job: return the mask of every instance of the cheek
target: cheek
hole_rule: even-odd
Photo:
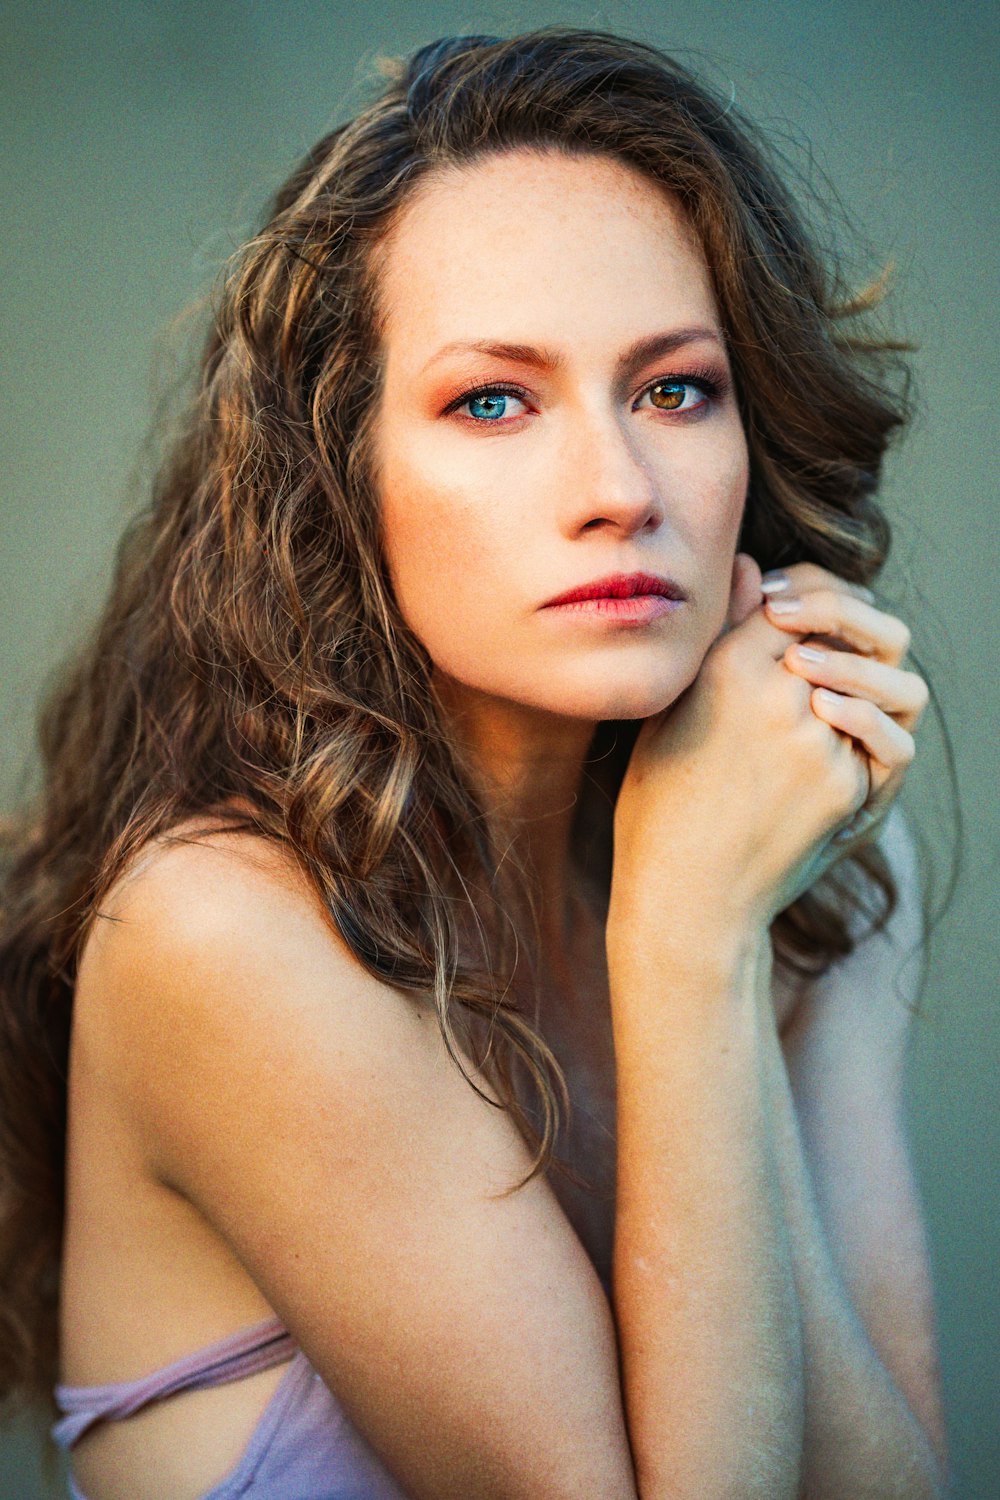
[[[673,519],[676,527],[693,556],[697,556],[703,568],[713,571],[725,562],[732,563],[745,511],[749,476],[749,460],[740,434],[740,441],[733,441],[725,453],[725,462],[719,462],[720,454],[713,455],[714,461],[709,470],[692,468],[682,476],[678,490],[684,497],[684,503],[678,506]]]
[[[690,512],[688,540],[693,555],[698,556],[701,587],[700,594],[706,631],[705,650],[711,645],[724,625],[729,605],[732,582],[732,570],[746,508],[749,479],[749,459],[742,439],[734,444],[731,461],[717,473],[709,494],[705,495],[706,503],[703,508],[696,507]]]
[[[468,499],[449,490],[448,485],[398,469],[385,475],[381,509],[384,556],[402,616],[437,662],[455,646],[455,622],[460,619],[472,637],[487,628],[504,572],[503,534],[495,535],[492,510],[488,503],[471,504]]]
[[[733,440],[730,459],[720,476],[717,493],[719,524],[727,538],[738,534],[745,509],[749,482],[749,455],[741,425]]]

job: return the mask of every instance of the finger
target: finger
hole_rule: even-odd
[[[759,649],[775,661],[781,661],[789,645],[788,632],[780,629],[770,620],[762,603],[759,603],[739,625],[739,636],[752,651]]]
[[[818,634],[845,642],[851,649],[876,658],[892,666],[898,666],[909,648],[912,635],[903,621],[840,589],[822,587],[794,596],[765,597],[764,608],[771,623],[780,629],[801,634]]]
[[[875,603],[876,596],[872,590],[864,585],[847,580],[815,563],[790,564],[787,568],[772,570],[762,575],[762,590],[767,595],[786,593],[793,595],[823,587],[838,588],[870,603]]]
[[[885,664],[872,658],[838,650],[825,650],[810,640],[789,645],[784,656],[785,663],[792,671],[818,686],[826,686],[841,694],[867,699],[884,712],[890,715],[908,732],[913,732],[929,702],[929,690],[925,681],[918,674]]]
[[[839,694],[827,688],[816,688],[811,695],[811,706],[815,714],[825,722],[856,740],[875,764],[871,767],[872,791],[878,791],[889,776],[901,774],[911,763],[915,754],[915,745],[912,735],[893,719],[869,701]]]

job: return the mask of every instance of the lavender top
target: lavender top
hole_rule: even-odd
[[[85,1387],[56,1386],[55,1396],[62,1415],[51,1431],[56,1444],[67,1450],[92,1426],[101,1421],[122,1420],[151,1404],[181,1391],[219,1385],[286,1362],[289,1367],[265,1409],[240,1460],[223,1481],[204,1494],[202,1500],[356,1500],[408,1500],[361,1434],[351,1425],[332,1393],[276,1318],[233,1335],[135,1381]],[[71,1500],[87,1499],[70,1479]]]

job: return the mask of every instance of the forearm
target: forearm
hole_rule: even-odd
[[[799,1485],[804,1409],[801,1339],[791,1258],[770,1130],[762,1034],[755,1017],[757,966],[770,967],[770,948],[765,936],[731,965],[660,947],[655,955],[610,962],[618,1099],[618,1175],[613,1294],[620,1341],[624,1401],[641,1500],[757,1500],[794,1500]]]
[[[802,1332],[805,1388],[805,1435],[801,1494],[807,1500],[937,1500],[945,1493],[938,1464],[928,1438],[873,1347],[838,1274],[824,1229],[799,1128],[794,1096],[774,1022],[770,996],[762,994],[756,1013],[759,1017],[778,1170],[791,1249],[794,1278]]]

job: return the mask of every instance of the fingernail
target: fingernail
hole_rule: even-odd
[[[814,662],[823,662],[826,658],[826,652],[807,645],[800,644],[795,647],[796,654],[801,657]]]
[[[773,570],[762,575],[761,588],[763,593],[768,594],[780,591],[788,587],[790,579],[787,573],[782,570]]]
[[[774,614],[789,614],[799,610],[802,603],[801,599],[797,597],[785,597],[767,601],[769,607]]]

